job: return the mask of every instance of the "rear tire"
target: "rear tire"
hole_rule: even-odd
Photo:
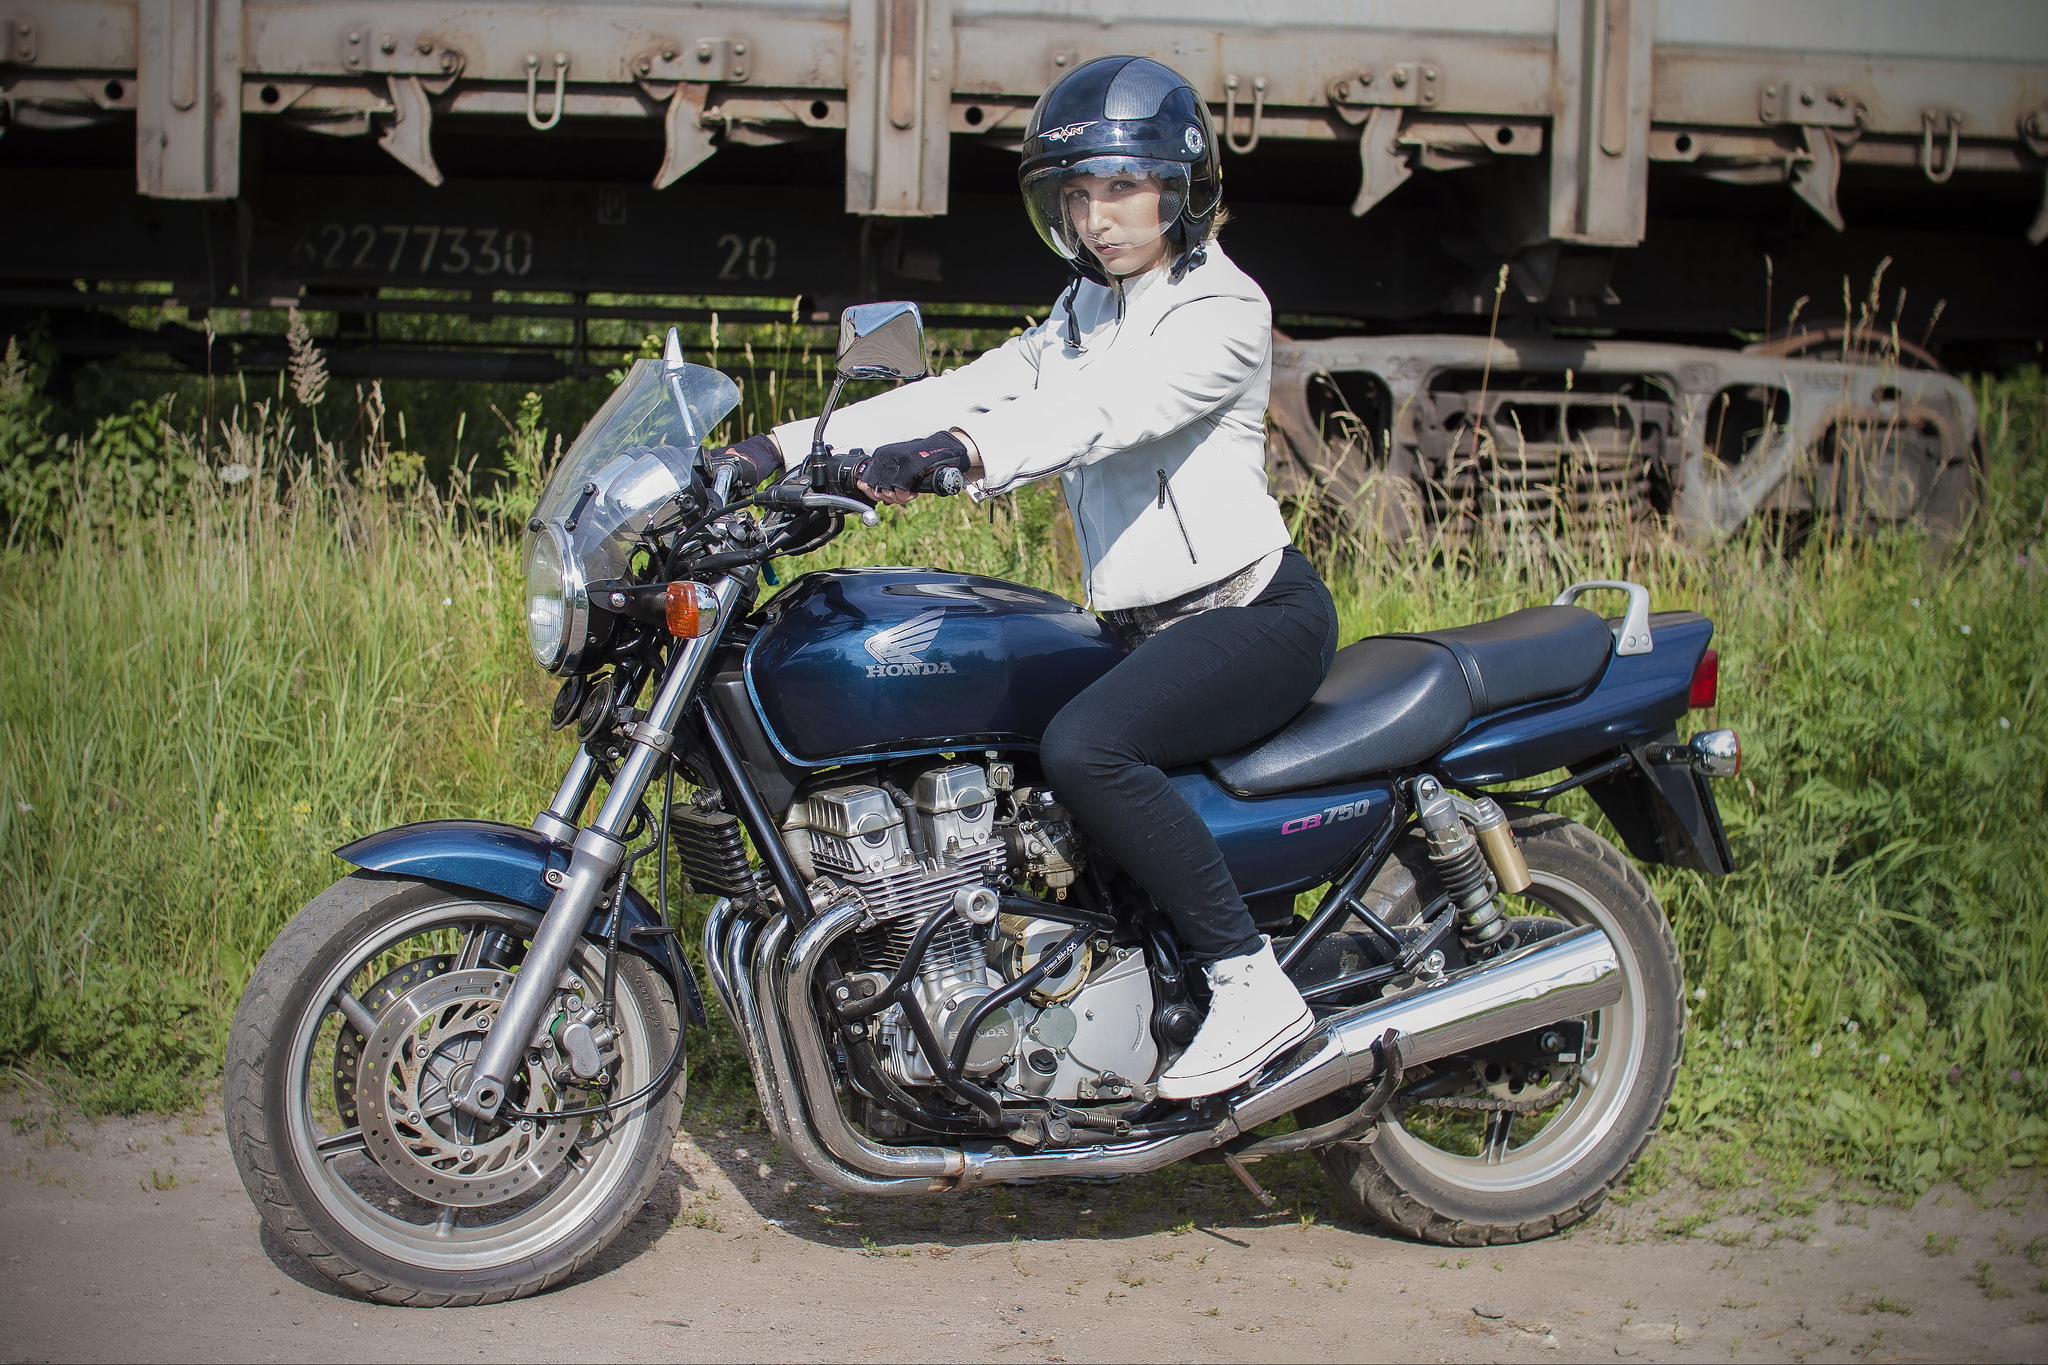
[[[488,932],[528,939],[541,918],[532,910],[413,881],[358,872],[338,882],[306,905],[265,953],[238,1009],[225,1060],[225,1111],[229,1138],[242,1181],[271,1231],[313,1267],[355,1294],[383,1303],[428,1307],[497,1303],[550,1289],[589,1263],[640,1210],[666,1162],[680,1119],[683,1084],[605,1118],[530,1125],[521,1131],[576,1133],[566,1150],[532,1139],[530,1157],[548,1170],[501,1203],[440,1204],[420,1193],[446,1174],[427,1165],[395,1179],[387,1162],[368,1156],[371,1104],[347,1089],[367,1068],[355,1063],[332,999],[348,990],[382,1021],[421,983],[461,981],[464,951],[436,956]],[[622,1096],[647,1085],[677,1044],[681,1025],[668,983],[639,957],[621,951],[616,966],[619,1037],[611,1093]],[[585,941],[571,968],[593,983],[603,976],[601,948]],[[481,1149],[494,1139],[488,1129],[458,1138]],[[423,1028],[458,1011],[444,1004]]]
[[[1597,924],[1615,944],[1624,982],[1621,1002],[1590,1017],[1584,1071],[1548,1111],[1500,1122],[1500,1115],[1410,1108],[1383,1119],[1370,1144],[1340,1143],[1316,1152],[1327,1173],[1376,1220],[1421,1241],[1464,1246],[1522,1242],[1550,1235],[1591,1215],[1627,1174],[1656,1131],[1671,1093],[1682,1050],[1683,978],[1670,926],[1644,878],[1611,843],[1565,816],[1522,810],[1511,820],[1535,882],[1522,897],[1505,898],[1510,915],[1545,914],[1576,924]],[[1334,1096],[1300,1111],[1304,1125],[1336,1118],[1359,1102]],[[1441,896],[1418,858],[1415,908]],[[1456,1124],[1477,1119],[1486,1134],[1477,1155],[1458,1148],[1473,1145]],[[1517,1123],[1526,1126],[1522,1143],[1512,1140]]]

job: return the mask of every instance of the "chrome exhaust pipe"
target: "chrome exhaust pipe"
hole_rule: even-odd
[[[760,1055],[755,1070],[765,1116],[778,1143],[818,1179],[845,1192],[866,1195],[914,1195],[946,1190],[953,1186],[944,1176],[958,1173],[964,1163],[958,1152],[943,1148],[887,1149],[872,1146],[876,1159],[850,1166],[819,1146],[820,1134],[848,1127],[829,1081],[814,1100],[804,1094],[792,1065],[775,988],[780,985],[780,959],[791,928],[786,914],[771,920],[755,945],[740,943],[731,954],[733,990],[745,1017],[746,1037]],[[797,1037],[816,1043],[821,1035],[808,1010],[795,1016]],[[921,1169],[889,1166],[888,1157],[897,1152],[917,1155]],[[759,1008],[762,994],[766,994],[769,1008]],[[856,907],[851,924],[863,913]]]
[[[707,974],[723,1009],[737,1026],[739,1014],[732,989],[725,958],[726,937],[735,914],[732,902],[727,898],[720,898],[714,902],[706,917],[701,946]]]
[[[1371,1047],[1391,1028],[1403,1032],[1404,1066],[1436,1059],[1615,1004],[1622,994],[1619,964],[1612,942],[1595,926],[1583,926],[1449,976],[1438,986],[1363,1005],[1329,1019],[1243,1099],[1214,1128],[1145,1143],[1013,1155],[993,1151],[973,1153],[961,1186],[1039,1177],[1141,1173],[1216,1148],[1333,1091],[1374,1080],[1378,1059]]]
[[[1599,928],[1584,925],[1448,976],[1440,984],[1360,1006],[1327,1020],[1319,1031],[1321,1047],[1283,1074],[1271,1077],[1232,1109],[1229,1134],[1212,1135],[1212,1147],[1339,1089],[1373,1081],[1378,1061],[1373,1047],[1390,1028],[1401,1031],[1404,1066],[1432,1061],[1615,1004],[1621,999],[1622,979],[1614,944]]]
[[[754,988],[770,1002],[764,1029],[770,1066],[779,1065],[790,1116],[818,1142],[784,1143],[823,1181],[854,1192],[907,1193],[1033,1178],[1135,1174],[1160,1168],[1231,1140],[1331,1092],[1373,1080],[1377,1061],[1371,1046],[1390,1028],[1402,1030],[1406,1063],[1426,1062],[1606,1007],[1620,1000],[1622,984],[1615,946],[1597,927],[1583,926],[1451,975],[1438,985],[1354,1008],[1330,1019],[1213,1128],[1134,1142],[1023,1153],[990,1144],[972,1147],[898,1147],[878,1145],[848,1124],[836,1100],[836,1089],[812,1006],[811,977],[831,944],[865,917],[859,906],[841,904],[817,918],[795,939],[785,964],[778,960],[788,921],[777,919],[756,956]]]

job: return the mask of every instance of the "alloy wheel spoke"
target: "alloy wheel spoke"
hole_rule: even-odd
[[[316,1152],[325,1160],[334,1160],[349,1153],[365,1150],[366,1142],[361,1127],[352,1127],[319,1140],[315,1145]]]
[[[1483,1160],[1490,1164],[1498,1164],[1508,1156],[1510,1136],[1515,1115],[1509,1111],[1491,1111],[1487,1116]]]

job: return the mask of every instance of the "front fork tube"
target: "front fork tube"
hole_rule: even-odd
[[[745,585],[728,575],[713,587],[719,602],[720,629],[703,638],[684,642],[644,721],[627,728],[631,746],[593,823],[575,835],[569,864],[508,993],[466,1086],[453,1098],[456,1107],[482,1121],[494,1118],[504,1101],[508,1081],[517,1072],[590,917],[614,883],[627,851],[623,836],[646,789],[670,755],[678,723],[707,666]],[[570,793],[575,766],[557,794],[557,804],[567,795],[572,809],[588,798]],[[547,814],[558,818],[569,812],[552,803]],[[594,771],[580,782],[586,794],[594,778]]]
[[[549,804],[534,820],[531,827],[554,843],[573,844],[577,831],[577,822],[596,780],[599,765],[586,747],[579,746],[570,767]]]

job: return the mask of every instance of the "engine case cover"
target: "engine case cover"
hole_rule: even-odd
[[[1021,1040],[1010,1080],[1018,1088],[1059,1100],[1126,1099],[1134,1086],[1149,1084],[1159,1063],[1159,1049],[1150,1027],[1155,996],[1145,955],[1137,949],[1122,949],[1073,996],[1036,1014]],[[1032,1054],[1050,1052],[1057,1064],[1049,1075],[1030,1065]]]
[[[744,667],[748,691],[776,748],[798,765],[825,766],[861,755],[898,756],[978,746],[1035,745],[1058,710],[1125,656],[1123,640],[1091,613],[1049,592],[982,576],[912,568],[857,568],[810,573],[793,582],[764,608],[765,624],[748,646]]]

